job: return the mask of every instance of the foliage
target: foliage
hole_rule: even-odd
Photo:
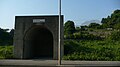
[[[96,23],[92,23],[87,26],[81,26],[79,30],[78,26],[76,29],[76,32],[73,33],[68,36],[68,33],[65,38],[66,40],[64,42],[64,52],[65,54],[62,59],[65,60],[83,60],[87,61],[85,60],[96,61],[120,61],[120,10],[115,10],[111,15],[106,18],[102,18],[101,23],[103,24],[101,25]]]
[[[9,59],[13,58],[13,46],[0,46],[0,59]]]
[[[64,42],[64,46],[65,52],[64,50],[65,55],[73,53],[75,50],[76,52],[76,50],[78,47],[79,46],[76,41],[69,40],[71,41],[67,40]]]
[[[74,22],[69,20],[69,21],[66,22],[64,28],[64,32],[66,35],[73,34],[75,31],[75,27]]]
[[[1,46],[8,45],[8,44],[11,45],[13,44],[13,38],[14,30],[11,30],[11,32],[6,32],[10,29],[1,29],[0,27],[0,44]]]
[[[73,40],[71,41],[65,41],[64,45],[66,45],[63,47],[68,48],[70,49],[68,51],[68,49],[66,50],[65,48],[65,54],[66,52],[65,56],[62,58],[65,60],[84,60],[99,61],[120,61],[120,52],[119,54],[120,50],[120,42],[118,41],[85,41],[87,40],[82,41],[84,40],[80,41]],[[69,52],[67,53],[66,53],[67,51]]]
[[[66,39],[74,39],[77,40],[75,39],[84,40],[101,40],[103,39],[99,36],[91,34],[88,33],[90,32],[75,32],[77,33],[66,35],[63,37]]]
[[[111,15],[111,16],[106,17],[108,18],[102,18],[102,21],[101,21],[103,29],[104,28],[109,28],[120,29],[120,10],[115,10]],[[119,25],[119,26],[118,27],[118,25]]]
[[[89,28],[99,29],[100,28],[100,24],[96,23],[90,23],[89,26]]]
[[[109,37],[108,38],[108,39],[118,41],[120,41],[120,31],[113,31]]]
[[[88,27],[89,26],[84,25],[86,26],[81,26],[81,31],[87,31]]]
[[[75,28],[76,32],[80,32],[81,28],[80,30],[80,27],[77,27]]]

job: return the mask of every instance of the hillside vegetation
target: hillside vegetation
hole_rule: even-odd
[[[87,25],[78,27],[75,28],[74,22],[72,21],[67,21],[64,26],[65,30],[63,31],[65,32],[64,39],[65,37],[64,46],[64,52],[65,54],[63,58],[65,60],[84,60],[101,61],[119,61],[120,59],[120,10],[115,10],[111,15],[111,16],[106,17],[108,18],[103,18],[101,21],[102,24],[94,23],[95,22],[90,23],[87,27]]]
[[[13,58],[13,39],[14,29],[12,29],[9,33],[8,30],[10,29],[4,29],[0,28],[0,59],[8,59]]]

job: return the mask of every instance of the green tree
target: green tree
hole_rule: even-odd
[[[110,25],[112,25],[110,21],[111,19],[111,17],[109,16],[106,18],[102,18],[101,22],[102,24],[102,28],[111,28],[112,26]]]
[[[13,41],[12,37],[14,36],[11,36],[9,32],[6,32],[10,29],[4,29],[0,28],[0,45],[12,45],[12,39]]]
[[[11,29],[11,31],[9,33],[12,38],[13,38],[14,34],[14,29]]]
[[[111,15],[111,16],[106,17],[108,18],[102,18],[102,21],[101,21],[103,29],[104,28],[109,28],[120,29],[120,10],[115,10]]]
[[[89,26],[89,28],[95,28],[96,29],[100,28],[100,24],[96,23],[90,23]]]
[[[79,26],[81,27],[81,31],[87,31],[88,30],[88,26],[84,25],[86,26]]]
[[[69,20],[69,21],[66,22],[64,28],[64,32],[66,35],[73,34],[75,31],[75,27],[74,22]]]
[[[115,10],[113,14],[111,16],[112,20],[111,18],[111,22],[114,28],[116,29],[120,29],[120,10]]]
[[[77,27],[75,28],[76,32],[80,32],[81,28],[80,30],[80,27]]]

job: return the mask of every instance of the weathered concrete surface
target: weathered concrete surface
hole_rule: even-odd
[[[98,66],[104,67],[102,66],[120,66],[120,61],[68,61],[62,60],[62,65],[58,66],[60,65],[57,65],[57,60],[37,60],[33,59],[35,60],[0,60],[0,67],[17,67],[15,66],[20,67],[44,67],[42,66],[51,67],[91,67],[89,66],[93,67]]]
[[[45,49],[46,51],[50,51],[48,50],[49,46],[46,46],[46,48],[43,47],[45,47],[44,45],[46,44],[42,44],[40,43],[35,47],[37,48],[34,48],[36,44],[35,45],[33,41],[35,41],[36,41],[35,38],[36,40],[36,36],[38,38],[37,40],[41,37],[39,35],[39,30],[46,29],[44,30],[48,30],[47,32],[50,32],[52,35],[53,39],[53,43],[52,47],[53,48],[49,47],[54,50],[52,50],[53,55],[52,57],[53,59],[57,59],[58,58],[57,54],[58,56],[58,33],[59,21],[58,23],[59,19],[59,16],[57,15],[47,15],[43,16],[16,16],[15,19],[15,26],[14,41],[14,57],[19,59],[22,58],[22,59],[25,58],[25,59],[28,58],[37,58],[35,57],[34,57],[34,53],[36,52],[43,53],[51,53],[49,52],[45,52],[40,50],[36,51],[33,50],[37,49],[35,50],[40,49]],[[63,21],[64,23],[63,19],[64,20],[63,16],[61,16],[61,48],[62,46],[61,51],[62,55],[64,54],[63,45]],[[45,22],[43,23],[33,23],[34,18],[35,19],[45,19]],[[38,41],[36,42],[42,42],[44,41],[39,41],[41,40]],[[42,36],[42,38],[45,36],[40,35]],[[46,33],[44,34],[48,35]],[[46,37],[47,40],[47,35]],[[49,36],[48,38],[50,38]],[[49,41],[48,39],[47,41]],[[47,43],[46,41],[45,43]],[[40,46],[41,44],[41,48]],[[35,53],[37,54],[39,53]],[[37,36],[38,35],[38,37]]]

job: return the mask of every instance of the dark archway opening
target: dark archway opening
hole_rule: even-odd
[[[29,57],[34,59],[43,58],[53,58],[53,35],[52,34],[48,29],[44,28],[35,28],[31,30],[27,35],[26,42],[30,42],[25,44],[27,46],[23,49],[26,49],[26,52],[24,53],[28,54],[30,54],[25,56],[29,56]]]
[[[32,43],[33,47],[33,56],[34,58],[47,57],[52,57],[53,55],[53,38],[51,32],[46,29],[39,29],[41,30],[37,30],[33,33],[35,33],[33,37],[33,43],[32,41],[33,45]]]

